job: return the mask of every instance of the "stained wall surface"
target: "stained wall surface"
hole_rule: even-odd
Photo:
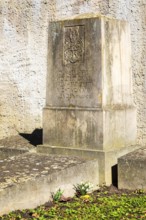
[[[17,134],[18,133],[28,133],[33,131],[34,129],[42,127],[42,109],[45,105],[46,87],[47,63],[48,27],[48,22],[51,20],[69,18],[69,17],[85,13],[97,13],[111,17],[127,20],[130,24],[131,28],[132,58],[133,86],[133,95],[135,104],[137,108],[137,123],[138,137],[137,142],[141,144],[146,143],[146,51],[146,13],[146,0],[69,0],[1,0],[0,3],[0,83],[0,138]]]

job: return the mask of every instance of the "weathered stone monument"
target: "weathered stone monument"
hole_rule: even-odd
[[[132,99],[132,80],[131,67],[130,34],[129,26],[126,22],[97,16],[98,17],[87,17],[85,18],[79,17],[75,19],[52,22],[49,24],[48,71],[47,85],[46,106],[43,111],[43,145],[38,148],[38,152],[44,152],[60,154],[75,155],[90,158],[98,158],[100,167],[99,169],[100,183],[111,184],[111,172],[112,168],[117,162],[117,158],[135,149],[134,145],[136,137],[136,111]]]

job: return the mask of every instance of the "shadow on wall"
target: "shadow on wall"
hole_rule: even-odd
[[[23,133],[19,133],[20,137],[21,136],[30,142],[30,144],[34,145],[35,146],[42,144],[42,129],[35,129],[31,134]]]

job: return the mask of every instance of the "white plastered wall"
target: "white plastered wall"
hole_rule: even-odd
[[[131,28],[132,50],[132,62],[134,101],[137,108],[137,114],[138,142],[142,144],[146,143],[146,54],[146,0],[72,0],[1,0],[0,3],[0,138],[17,134],[18,132],[27,133],[31,132],[37,128],[41,128],[42,124],[42,109],[45,104],[46,78],[47,70],[47,48],[48,26],[49,20],[66,18],[72,16],[85,13],[98,13],[119,19],[127,20],[130,24]]]

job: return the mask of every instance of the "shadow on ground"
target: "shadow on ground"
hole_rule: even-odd
[[[29,143],[35,146],[42,144],[42,129],[35,129],[31,134],[25,133],[19,133],[19,135],[26,139],[28,142],[29,140]]]

